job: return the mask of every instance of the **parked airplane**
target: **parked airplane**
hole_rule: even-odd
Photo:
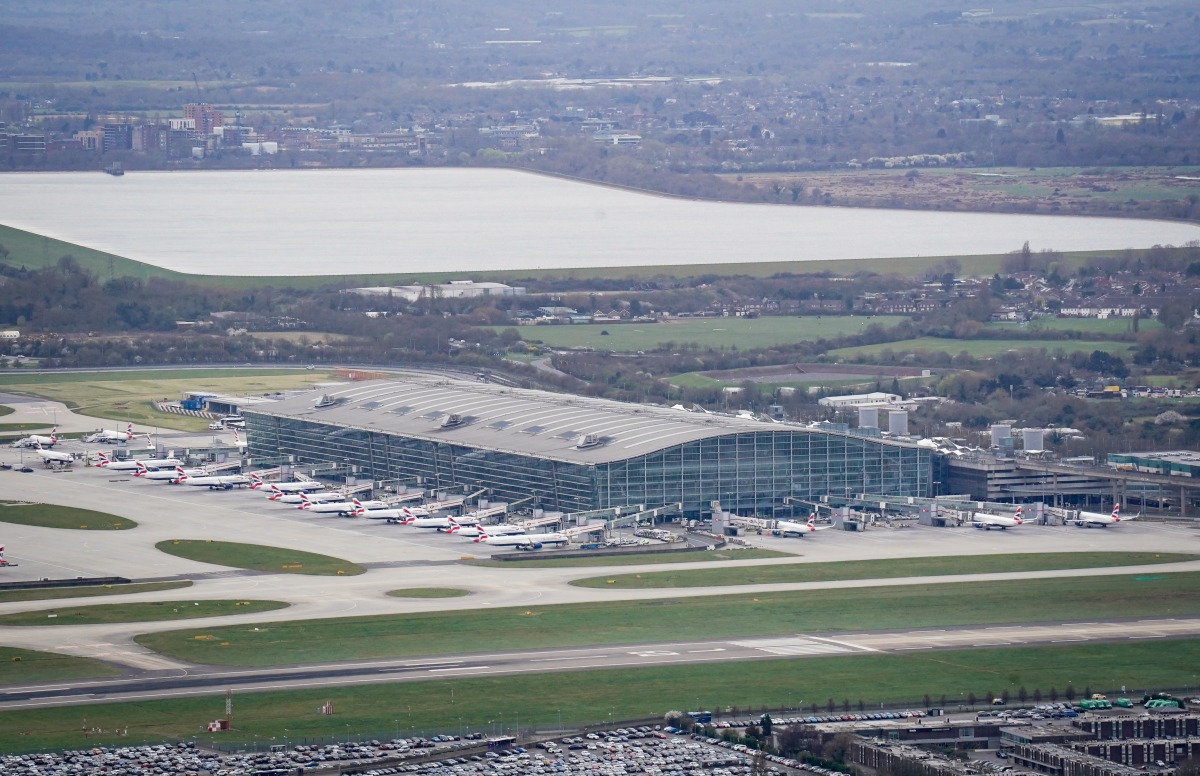
[[[208,487],[212,489],[219,489],[230,490],[236,487],[250,486],[250,479],[243,475],[204,475],[194,476],[183,474],[176,479],[176,483],[189,486]]]
[[[262,487],[269,487],[273,493],[290,493],[313,492],[326,489],[327,485],[314,481],[300,481],[273,483],[265,482],[257,473],[250,473],[251,489],[258,489]]]
[[[1110,514],[1099,513],[1083,511],[1079,512],[1077,518],[1073,521],[1075,526],[1080,527],[1089,527],[1093,526],[1106,527],[1117,523],[1130,521],[1135,519],[1140,516],[1140,511],[1137,515],[1131,516],[1121,517],[1119,513],[1121,505],[1117,504]]]
[[[1023,524],[1022,514],[1023,510],[1023,506],[1018,506],[1012,516],[999,515],[990,513],[980,512],[975,513],[972,517],[972,525],[976,528],[987,530],[996,527],[1004,530],[1010,527],[1018,526]]]
[[[172,468],[150,469],[142,462],[138,461],[138,466],[133,475],[150,481],[164,481],[175,483],[183,476],[196,477],[210,474],[206,469],[200,468],[184,469],[178,466]]]
[[[465,515],[455,518],[450,516],[430,517],[431,516],[420,517],[414,516],[411,520],[406,520],[404,524],[418,528],[433,528],[441,530],[449,529],[454,525],[477,525],[480,520],[469,515]]]
[[[51,448],[58,442],[57,435],[57,427],[53,427],[50,436],[44,436],[33,434],[27,437],[18,440],[12,443],[12,447],[19,448],[31,448],[40,446],[42,448]]]
[[[350,501],[315,501],[310,499],[306,493],[300,493],[301,504],[296,508],[316,513],[322,513],[337,514],[343,516],[353,516],[358,508],[358,500]]]
[[[450,527],[438,530],[466,538],[474,538],[485,534],[489,536],[498,536],[524,534],[525,530],[522,526],[506,524],[501,524],[484,526],[480,525],[464,525],[452,518]]]
[[[380,504],[384,502],[362,502],[356,498],[351,501],[355,506],[354,516],[359,516],[375,520],[384,520],[390,524],[407,524],[412,520],[416,519],[411,510],[403,507],[388,506],[378,507],[371,507],[367,504]]]
[[[39,443],[36,447],[36,452],[42,459],[44,464],[48,467],[64,467],[69,466],[74,462],[74,458],[71,454],[67,453],[44,449]]]
[[[149,459],[133,459],[122,461],[111,460],[105,452],[97,452],[98,461],[97,466],[114,471],[135,471],[140,465],[152,470],[164,468],[175,468],[184,462],[172,457]]]
[[[813,513],[807,522],[803,523],[783,520],[777,521],[775,529],[786,536],[790,534],[800,536],[820,530],[825,530],[834,526],[826,526],[818,527],[815,523],[817,514]]]
[[[0,544],[0,567],[6,567],[10,565],[8,561],[4,557],[4,546]]]
[[[136,434],[133,430],[132,423],[128,423],[125,431],[101,430],[90,436],[88,441],[113,443],[126,442],[131,440],[136,436],[145,436],[148,440],[150,435],[142,435]]]
[[[482,543],[494,546],[509,546],[524,550],[536,550],[549,543],[567,543],[569,538],[560,533],[495,535],[487,533],[486,530],[473,540],[476,543]]]

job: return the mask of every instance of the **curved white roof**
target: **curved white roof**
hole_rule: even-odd
[[[730,434],[753,432],[777,433],[786,432],[831,433],[796,424],[762,422],[744,418],[649,405],[641,405],[435,376],[415,375],[397,379],[364,381],[331,389],[326,394],[312,393],[291,397],[264,407],[249,408],[246,414],[296,418],[477,448],[499,450],[581,464],[604,463],[634,457],[695,440]],[[874,438],[872,442],[908,447],[905,443]],[[325,395],[336,401],[330,406],[316,406]],[[580,439],[591,436],[594,445],[580,447]],[[446,423],[451,416],[457,416],[457,424]]]

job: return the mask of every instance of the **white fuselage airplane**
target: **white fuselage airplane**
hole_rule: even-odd
[[[501,524],[484,526],[478,525],[462,525],[456,521],[448,529],[439,529],[456,536],[467,538],[474,538],[484,535],[493,537],[499,536],[525,534],[525,529],[517,525]]]
[[[494,535],[483,533],[472,541],[476,543],[483,543],[492,546],[510,546],[525,550],[535,550],[541,548],[544,544],[555,543],[567,543],[570,539],[561,533]]]
[[[252,489],[267,488],[272,492],[293,493],[310,493],[323,490],[327,487],[325,484],[313,481],[299,481],[272,483],[264,481],[256,474],[249,474]]]
[[[176,479],[177,484],[215,489],[231,490],[235,487],[250,486],[250,479],[243,475],[208,475],[192,476],[184,474]]]
[[[184,476],[193,477],[207,476],[209,472],[202,468],[183,469],[177,466],[173,468],[151,469],[141,464],[134,473],[134,476],[150,481],[164,481],[174,483]]]
[[[134,459],[123,461],[114,461],[109,459],[104,452],[97,453],[99,460],[96,466],[114,471],[135,471],[141,466],[153,471],[164,468],[174,469],[184,462],[172,457],[155,459]]]
[[[301,501],[297,509],[320,514],[336,514],[344,516],[353,516],[358,508],[355,501],[314,501],[305,494],[300,493]]]
[[[40,444],[36,446],[36,451],[47,467],[62,466],[70,466],[74,461],[72,454],[44,449]]]
[[[989,513],[975,513],[972,517],[971,523],[976,528],[988,530],[996,526],[1002,530],[1007,528],[1022,525],[1023,521],[1022,515],[1024,507],[1018,506],[1013,515],[1009,516],[1000,515]]]
[[[1114,506],[1113,511],[1109,514],[1080,511],[1077,518],[1072,521],[1076,527],[1089,527],[1093,526],[1106,527],[1117,523],[1130,521],[1136,519],[1140,514],[1132,516],[1121,517],[1119,513],[1120,509],[1120,504]]]
[[[58,442],[57,435],[57,427],[53,427],[50,437],[33,434],[29,436],[18,440],[11,445],[14,447],[23,447],[28,448],[32,447],[49,448],[53,447]]]
[[[434,517],[414,517],[410,520],[406,521],[405,524],[417,528],[433,528],[441,530],[449,529],[454,525],[477,525],[479,520],[469,515],[464,515],[457,518],[448,516]]]
[[[827,526],[819,527],[815,525],[816,515],[812,514],[807,522],[803,523],[783,520],[777,521],[775,530],[785,535],[792,534],[800,536],[820,530],[824,530],[833,526]]]
[[[103,430],[97,432],[93,436],[94,441],[113,442],[127,442],[140,435],[134,433],[132,423],[128,423],[125,431]]]

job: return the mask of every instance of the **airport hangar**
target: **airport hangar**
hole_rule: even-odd
[[[568,513],[638,504],[651,508],[680,502],[684,516],[697,517],[711,510],[712,501],[737,513],[782,516],[809,511],[801,502],[859,493],[927,497],[931,491],[932,451],[924,446],[838,427],[824,428],[633,404],[435,376],[407,376],[402,379],[370,380],[343,386],[323,395],[304,394],[244,410],[250,458],[343,465],[358,478],[420,485],[429,490],[487,489],[489,500],[512,503],[532,499],[532,507]]]

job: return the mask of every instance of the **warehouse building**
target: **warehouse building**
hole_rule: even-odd
[[[806,507],[790,503],[863,492],[901,496],[929,496],[932,451],[910,443],[846,430],[767,422],[653,406],[637,405],[432,376],[414,376],[401,379],[372,380],[341,387],[328,393],[297,396],[245,409],[250,457],[292,456],[297,463],[338,463],[375,480],[418,478],[426,488],[487,488],[491,498],[510,501],[533,497],[535,506],[569,512],[633,504],[651,507],[682,502],[684,514],[696,517],[717,500],[728,511],[784,516]]]

